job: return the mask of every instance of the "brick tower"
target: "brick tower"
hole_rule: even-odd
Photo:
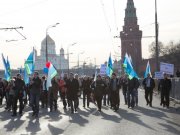
[[[127,0],[127,6],[125,10],[125,15],[124,22],[123,31],[120,32],[121,44],[121,57],[123,61],[126,53],[131,56],[132,60],[132,62],[133,66],[137,73],[141,70],[139,69],[142,59],[142,51],[141,46],[142,32],[143,31],[139,30],[139,25],[137,24],[136,7],[135,9],[133,0]]]

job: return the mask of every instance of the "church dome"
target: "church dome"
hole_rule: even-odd
[[[62,48],[61,47],[60,52],[64,52],[64,49]]]
[[[54,45],[55,43],[55,42],[48,34],[47,37],[47,44],[50,45]],[[46,36],[41,43],[42,45],[46,45]]]

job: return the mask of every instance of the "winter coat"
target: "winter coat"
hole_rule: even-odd
[[[150,78],[150,85],[149,89],[152,90],[155,88],[155,82],[153,78]],[[146,85],[147,81],[147,79],[146,77],[143,81],[143,85],[145,90],[147,90],[147,83]]]
[[[73,80],[68,79],[67,82],[66,86],[67,88],[67,98],[71,100],[73,100],[77,99],[78,96],[77,96],[79,89],[79,83],[77,79],[71,79]]]
[[[25,88],[25,82],[21,79],[19,79],[17,78],[14,83],[15,87],[14,88],[15,93],[14,91],[16,97],[20,97],[19,96],[23,97],[23,95]]]
[[[82,84],[82,88],[84,93],[90,93],[91,91],[90,87],[91,83],[90,80],[83,80]]]
[[[128,89],[129,91],[133,91],[135,88],[137,90],[140,84],[139,83],[138,79],[134,77],[132,79],[128,79]]]
[[[40,78],[38,76],[37,78],[33,78],[32,81],[32,83],[30,85],[30,92],[34,94],[40,94],[42,86],[42,82]]]
[[[93,81],[92,88],[94,88],[94,92],[95,98],[100,97],[102,97],[104,92],[104,90],[106,86],[105,82],[102,80],[96,80],[94,83]]]
[[[170,91],[172,86],[171,81],[170,79],[163,79],[160,81],[161,93],[168,94]]]
[[[58,98],[59,85],[58,84],[55,80],[53,80],[51,81],[52,85],[49,89],[49,94],[53,96],[53,99],[57,100]]]

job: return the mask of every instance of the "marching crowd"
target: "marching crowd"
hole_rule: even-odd
[[[97,105],[98,111],[102,112],[101,111],[102,104],[106,106],[107,105],[116,112],[119,108],[120,102],[120,94],[119,92],[121,88],[124,97],[124,101],[128,108],[133,108],[138,105],[138,88],[140,87],[140,83],[138,79],[134,77],[130,79],[126,74],[118,78],[114,72],[111,77],[104,77],[98,74],[97,77],[87,77],[89,76],[80,77],[76,74],[70,73],[69,76],[65,73],[63,77],[54,77],[51,81],[52,86],[47,89],[47,81],[45,76],[39,77],[39,73],[35,72],[32,78],[30,78],[30,83],[26,85],[21,76],[21,74],[19,74],[8,82],[0,78],[0,107],[4,102],[6,111],[12,111],[12,117],[17,116],[17,106],[19,100],[19,115],[22,116],[25,105],[29,104],[33,111],[32,116],[38,117],[39,113],[39,105],[41,105],[41,108],[50,108],[50,112],[58,109],[58,97],[60,96],[61,100],[63,104],[63,108],[65,111],[68,107],[72,113],[76,112],[79,107],[79,97],[83,94],[83,107],[89,107],[91,102]],[[160,80],[158,86],[158,90],[161,91],[161,101],[160,105],[166,106],[168,109],[169,105],[169,95],[171,87],[171,81],[165,73],[164,75],[164,79]],[[147,78],[143,80],[142,84],[145,90],[145,97],[147,105],[152,107],[153,91],[155,87],[155,82],[153,78],[148,74]],[[5,102],[2,101],[5,97]]]

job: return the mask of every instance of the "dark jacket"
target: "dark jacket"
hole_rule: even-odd
[[[152,90],[155,88],[155,83],[154,79],[150,77],[150,85],[149,89]],[[147,86],[146,82],[147,84],[147,79],[146,77],[143,81],[143,85],[145,90],[147,90]]]
[[[97,81],[93,82],[91,87],[94,88],[94,94],[96,98],[98,97],[102,97],[104,92],[104,90],[106,86],[105,82],[102,80],[95,80]]]
[[[119,92],[120,86],[119,81],[116,77],[116,90],[114,91]],[[111,78],[109,88],[112,93],[113,91],[113,86],[114,80],[112,79]]]
[[[140,84],[139,83],[138,79],[134,77],[135,78],[129,79],[128,80],[128,90],[131,91],[135,89],[137,90]]]
[[[20,97],[19,96],[23,97],[23,93],[25,89],[25,82],[21,79],[19,79],[17,78],[14,83],[15,87],[14,85],[14,89],[15,93],[14,91],[16,97]]]
[[[171,81],[170,79],[163,79],[159,82],[161,83],[159,84],[161,88],[161,92],[165,94],[168,94],[170,91],[172,86]]]
[[[57,100],[58,98],[59,85],[58,84],[55,80],[53,80],[51,81],[52,85],[49,89],[49,94],[51,95],[52,93],[53,99]]]
[[[91,83],[89,79],[87,80],[83,80],[82,84],[82,88],[84,93],[90,93],[91,91],[90,87]]]
[[[123,91],[127,91],[128,83],[128,79],[124,77],[120,79],[120,84],[122,87],[122,89]]]
[[[78,80],[74,79],[70,80],[69,78],[66,83],[68,84],[66,84],[67,90],[67,96],[70,100],[74,100],[78,97],[77,96],[79,89],[79,84]]]
[[[42,82],[40,78],[38,76],[37,78],[33,78],[32,81],[31,85],[30,86],[30,92],[34,94],[40,94],[41,89],[42,85]]]

